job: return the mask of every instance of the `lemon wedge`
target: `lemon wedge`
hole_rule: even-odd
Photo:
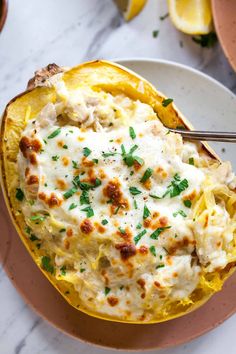
[[[211,5],[210,0],[168,0],[169,11],[170,17],[172,21],[176,28],[185,33],[193,35],[197,35],[208,34],[212,29],[212,23],[213,25],[212,16]]]
[[[115,0],[115,2],[122,13],[126,21],[130,21],[132,19],[141,12],[141,11],[146,3],[147,0]]]

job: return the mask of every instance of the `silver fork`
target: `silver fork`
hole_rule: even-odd
[[[236,132],[222,132],[202,131],[193,131],[178,129],[170,129],[169,127],[169,131],[176,133],[178,133],[182,135],[182,137],[187,138],[193,140],[213,141],[223,142],[227,142],[236,143]]]

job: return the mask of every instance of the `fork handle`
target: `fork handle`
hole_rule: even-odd
[[[181,137],[188,138],[194,140],[213,141],[223,142],[227,142],[236,143],[236,132],[221,132],[201,131],[193,131],[178,129],[169,129],[169,131],[180,134],[183,136]]]

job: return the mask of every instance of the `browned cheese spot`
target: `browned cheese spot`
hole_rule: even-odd
[[[20,149],[22,153],[25,158],[28,158],[28,154],[32,152],[33,151],[37,153],[38,152],[41,150],[41,144],[39,140],[37,139],[31,139],[25,136],[21,138],[19,145]]]
[[[80,230],[85,234],[90,234],[94,229],[94,228],[90,220],[86,219],[85,219],[81,222],[80,226]]]
[[[114,247],[119,250],[120,250],[120,254],[123,261],[124,259],[124,261],[128,259],[136,254],[136,249],[135,245],[126,243],[122,243],[124,244],[118,244]]]

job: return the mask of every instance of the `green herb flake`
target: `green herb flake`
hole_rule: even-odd
[[[104,153],[106,152],[102,152],[102,156],[106,158],[107,157],[114,156],[118,154],[119,153],[114,152],[110,152]]]
[[[54,273],[54,267],[51,263],[51,258],[47,256],[43,256],[41,259],[41,264],[43,269],[52,274]]]
[[[25,231],[27,234],[30,234],[31,230],[32,229],[28,226],[26,226]]]
[[[39,215],[37,214],[30,217],[31,222],[32,221],[41,222],[45,220],[46,218],[47,217],[43,215]]]
[[[20,188],[16,188],[16,194],[15,195],[16,199],[20,200],[18,201],[23,201],[24,197],[24,193],[23,192]]]
[[[74,169],[78,169],[79,167],[77,162],[73,160],[72,161],[72,165]]]
[[[165,107],[166,107],[173,102],[173,99],[171,98],[166,98],[168,99],[164,99],[162,102],[162,106]]]
[[[70,203],[69,210],[75,209],[78,205],[74,203],[72,203],[71,205]]]
[[[96,164],[98,164],[99,160],[95,158],[91,160]]]
[[[118,228],[118,230],[122,233],[120,234],[125,234],[126,233],[125,229],[124,229],[121,227]]]
[[[199,35],[192,37],[192,40],[196,43],[200,45],[201,47],[206,48],[212,48],[215,44],[217,41],[217,36],[215,32],[210,32],[209,34],[201,35]]]
[[[108,220],[104,219],[103,219],[101,223],[103,224],[101,225],[104,225],[108,224]]]
[[[140,240],[147,232],[144,228],[143,232],[142,230],[138,235],[134,237],[134,242],[136,246],[137,244]]]
[[[84,211],[88,214],[86,214],[87,218],[89,218],[93,216],[94,216],[94,212],[92,208],[89,206],[81,210]]]
[[[164,264],[160,264],[156,266],[156,270],[157,269],[165,267],[165,265]]]
[[[129,127],[129,134],[132,139],[135,139],[136,138],[136,134],[133,127]]]
[[[136,211],[138,209],[138,205],[136,200],[134,200],[134,207]]]
[[[77,192],[77,188],[76,187],[72,187],[72,188],[68,190],[68,191],[63,194],[63,196],[66,200],[67,199],[71,197]]]
[[[168,19],[169,14],[170,13],[167,13],[163,15],[158,18],[162,21],[164,21],[167,17]]]
[[[191,200],[184,200],[183,204],[184,202],[184,204],[187,208],[191,208],[192,204]]]
[[[151,214],[151,213],[145,203],[143,211],[143,219],[144,219],[148,218]]]
[[[65,143],[63,146],[63,149],[68,149],[68,147]]]
[[[53,132],[46,138],[50,139],[53,139],[54,138],[61,133],[61,128],[56,129],[54,132]]]
[[[65,276],[66,274],[66,267],[64,264],[60,269],[62,275]]]
[[[149,195],[150,197],[156,199],[162,199],[162,197],[156,196],[158,195],[150,194]]]
[[[87,147],[84,147],[83,150],[83,154],[86,158],[87,157],[91,154],[92,151]]]
[[[52,160],[54,161],[58,161],[59,158],[61,158],[57,155],[53,155],[55,156],[52,156]]]
[[[62,233],[66,231],[66,230],[67,229],[63,228],[58,231],[61,233]]]
[[[189,162],[187,162],[191,165],[194,165],[194,158],[192,156],[190,159],[189,157]]]
[[[136,229],[141,229],[142,228],[142,224],[140,222],[138,225],[137,223]]]
[[[150,236],[151,239],[153,239],[157,240],[160,234],[166,230],[171,228],[171,226],[166,226],[168,227],[161,227],[156,229]]]
[[[153,30],[152,34],[153,38],[157,38],[159,33],[159,30]]]
[[[31,206],[33,206],[35,202],[34,200],[30,200],[28,201]]]
[[[177,212],[173,213],[173,216],[176,217],[178,215],[180,215],[184,217],[187,217],[186,213],[182,210],[178,210]]]
[[[168,195],[170,195],[170,199],[171,198],[175,197],[181,194],[184,190],[188,188],[188,181],[185,179],[181,180],[180,176],[176,173],[173,178],[170,185],[168,186],[167,190],[162,197],[164,198],[165,197]]]
[[[89,195],[88,191],[84,190],[83,190],[81,195],[80,196],[80,204],[82,205],[86,204],[90,204]]]
[[[145,183],[151,176],[153,172],[153,169],[149,168],[147,168],[142,177],[140,180],[141,183]]]
[[[137,195],[142,193],[140,190],[135,187],[130,187],[129,190],[132,195]]]
[[[32,234],[31,234],[29,238],[32,242],[33,242],[37,240],[39,240],[39,239],[36,235]]]
[[[115,209],[114,214],[115,215],[117,215],[119,211],[119,209],[122,207],[120,205]]]
[[[109,287],[105,287],[104,292],[106,297],[110,292],[111,290]]]
[[[156,251],[155,246],[152,245],[152,247],[151,245],[149,249],[150,251],[153,255],[154,256],[156,257]]]
[[[80,268],[80,273],[82,273],[87,269],[84,268]]]
[[[46,145],[47,143],[47,142],[44,138],[43,140]]]

